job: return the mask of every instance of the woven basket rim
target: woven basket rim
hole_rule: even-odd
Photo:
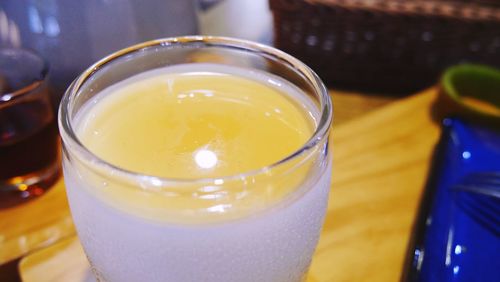
[[[500,21],[500,7],[490,6],[478,3],[450,1],[429,0],[423,1],[395,0],[304,0],[309,4],[341,7],[348,9],[360,9],[375,12],[379,12],[395,14],[410,14],[424,16],[438,16],[451,18],[464,19],[475,21],[480,21],[489,20]]]

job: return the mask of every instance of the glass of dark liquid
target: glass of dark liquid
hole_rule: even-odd
[[[28,50],[22,49],[0,49],[0,208],[7,208],[40,196],[53,185],[59,176],[60,170],[58,151],[58,136],[54,112],[51,101],[51,97],[47,80],[48,66],[46,62],[36,54]]]

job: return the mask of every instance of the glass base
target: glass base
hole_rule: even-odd
[[[9,208],[38,197],[44,194],[56,182],[60,175],[60,166],[59,162],[55,162],[54,164],[47,168],[36,172],[0,181],[0,209]]]

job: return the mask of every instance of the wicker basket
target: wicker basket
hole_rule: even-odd
[[[436,82],[439,75],[445,67],[464,61],[487,64],[500,67],[500,0],[440,0],[308,0],[270,0],[270,6],[274,14],[275,32],[275,46],[301,59],[313,68],[330,85],[377,92],[396,93],[409,93],[419,90]]]

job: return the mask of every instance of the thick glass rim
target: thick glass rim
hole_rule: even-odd
[[[211,183],[223,183],[227,181],[239,180],[258,175],[263,174],[292,161],[310,152],[323,140],[328,137],[333,118],[333,111],[331,99],[325,86],[317,74],[301,61],[286,53],[270,46],[250,41],[226,37],[208,36],[185,36],[157,39],[134,45],[118,51],[100,60],[88,68],[72,82],[62,98],[59,108],[58,119],[63,148],[66,151],[68,146],[82,157],[92,163],[112,172],[113,174],[122,176],[129,179],[146,181],[157,187],[188,184]],[[135,172],[114,165],[100,158],[85,147],[74,132],[70,113],[72,108],[72,104],[85,82],[107,64],[121,57],[152,47],[172,47],[178,45],[194,44],[199,43],[205,46],[234,49],[270,56],[288,65],[305,76],[319,97],[319,120],[316,129],[308,141],[298,149],[284,158],[264,167],[226,176],[205,178],[169,178]]]

